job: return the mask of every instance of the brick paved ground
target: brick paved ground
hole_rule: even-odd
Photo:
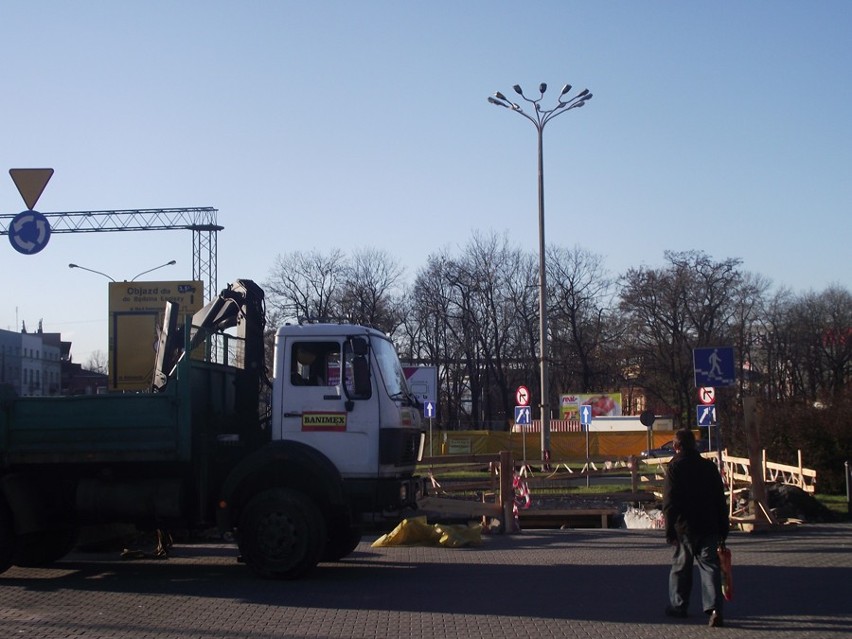
[[[727,628],[709,629],[694,600],[690,619],[673,621],[663,616],[670,550],[663,542],[660,531],[604,530],[525,531],[522,535],[491,537],[476,549],[398,548],[371,549],[367,539],[349,561],[321,566],[312,578],[298,582],[271,582],[254,579],[245,567],[235,563],[233,547],[213,544],[174,547],[171,560],[122,561],[114,554],[75,554],[50,569],[12,569],[0,576],[0,637],[115,639],[330,637],[439,639],[461,637],[474,639],[575,637],[636,638],[731,636],[746,638],[852,637],[852,524],[805,526],[764,534],[733,534],[729,544],[734,554],[736,594],[726,613]]]

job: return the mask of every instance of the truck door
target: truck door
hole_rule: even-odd
[[[378,431],[378,410],[374,401],[353,401],[343,384],[352,384],[352,372],[351,357],[346,354],[339,338],[305,337],[294,337],[288,340],[282,372],[288,377],[282,385],[281,412],[281,438],[298,440],[320,450],[331,459],[342,473],[350,476],[375,474],[378,463],[377,445],[370,446],[371,437],[376,440]]]

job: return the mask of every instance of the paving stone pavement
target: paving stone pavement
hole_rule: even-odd
[[[394,638],[430,639],[451,638],[660,638],[725,637],[750,638],[852,637],[852,524],[802,525],[762,534],[733,533],[729,541],[734,563],[735,596],[726,609],[726,628],[708,628],[698,600],[692,602],[689,619],[675,620],[663,616],[671,551],[657,530],[529,530],[517,535],[486,537],[481,547],[462,549],[412,547],[372,548],[368,537],[347,561],[321,565],[311,578],[293,583],[258,580],[235,561],[235,548],[222,544],[177,545],[168,560],[123,561],[114,553],[75,553],[48,569],[13,568],[0,576],[0,637],[115,639],[139,639]]]

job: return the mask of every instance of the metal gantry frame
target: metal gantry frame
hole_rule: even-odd
[[[193,254],[192,279],[204,281],[204,300],[212,299],[219,294],[217,276],[217,233],[225,228],[217,224],[217,209],[211,207],[111,210],[71,212],[56,212],[40,213],[49,220],[51,233],[79,233],[129,231],[192,230],[192,248]],[[8,235],[10,224],[17,214],[0,214],[0,235]]]

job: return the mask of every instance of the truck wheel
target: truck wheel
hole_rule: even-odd
[[[251,499],[240,518],[238,531],[238,544],[244,562],[259,576],[277,579],[295,579],[305,575],[315,568],[323,552],[326,539],[326,528],[324,519],[317,506],[303,493],[290,489],[279,488],[265,491]]]
[[[15,565],[22,567],[39,567],[51,564],[66,556],[76,545],[78,530],[73,525],[51,530],[24,534],[17,537],[16,544],[12,560]]]
[[[5,572],[13,563],[12,559],[15,549],[15,536],[11,512],[4,499],[0,496],[0,573]]]
[[[329,532],[329,536],[323,556],[323,561],[330,562],[334,562],[344,558],[352,553],[361,541],[362,533],[360,526],[353,526],[345,524],[338,528],[334,528]]]

